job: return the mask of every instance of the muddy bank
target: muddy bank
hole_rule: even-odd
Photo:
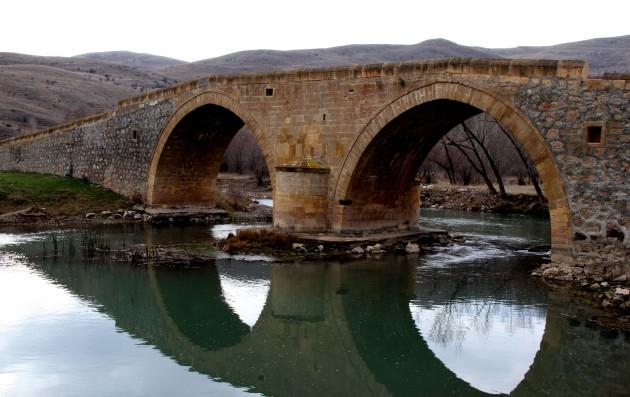
[[[546,203],[541,203],[536,195],[520,193],[516,194],[509,194],[505,197],[501,197],[493,195],[484,190],[473,187],[445,186],[437,185],[425,185],[421,187],[421,207],[426,208],[454,209],[468,211],[483,211],[507,214],[522,214],[540,216],[548,216],[548,207]]]

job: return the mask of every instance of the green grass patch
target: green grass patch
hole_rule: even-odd
[[[91,212],[121,208],[126,208],[132,205],[130,200],[110,190],[83,180],[46,174],[5,171],[0,171],[0,213],[10,212],[33,206],[45,208],[49,212],[56,215],[80,215]]]

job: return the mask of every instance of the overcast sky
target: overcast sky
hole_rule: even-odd
[[[193,61],[250,49],[296,49],[328,47],[347,44],[379,43],[384,44],[411,44],[433,38],[444,38],[461,44],[496,48],[523,45],[547,45],[586,39],[630,34],[628,20],[630,1],[625,0],[588,2],[589,6],[557,0],[498,1],[421,0],[409,1],[400,0],[348,2],[341,0],[296,1],[246,0],[219,1],[171,0],[106,0],[102,1],[76,0],[2,0],[0,7],[0,51],[16,52],[29,54],[70,56],[88,52],[123,50],[149,53]]]

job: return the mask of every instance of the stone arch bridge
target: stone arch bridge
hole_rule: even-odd
[[[453,59],[225,76],[212,76],[133,98],[121,100],[114,110],[29,135],[0,142],[0,168],[82,177],[154,206],[213,205],[216,178],[224,151],[237,131],[246,124],[255,136],[270,170],[274,195],[274,222],[277,227],[299,231],[345,231],[391,227],[408,228],[415,224],[418,213],[418,187],[413,183],[417,170],[435,143],[455,125],[478,113],[486,112],[510,131],[536,164],[550,208],[553,261],[582,268],[592,275],[628,274],[628,246],[630,242],[629,165],[630,129],[630,81],[588,79],[588,65],[580,61],[485,60]]]

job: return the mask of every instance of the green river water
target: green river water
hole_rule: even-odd
[[[97,239],[100,246],[116,249],[135,243],[187,243],[207,240],[214,233],[211,226],[161,227],[129,226],[31,233],[12,230],[0,231],[0,396],[232,396],[250,394],[270,396],[471,396],[507,394],[517,396],[630,396],[630,334],[599,326],[590,320],[593,308],[528,276],[533,269],[548,258],[548,254],[527,252],[526,247],[549,242],[549,221],[531,217],[490,215],[441,210],[423,210],[421,224],[464,234],[465,240],[420,256],[390,256],[346,262],[287,264],[271,262],[263,257],[231,257],[218,253],[215,260],[200,268],[138,267],[85,251],[86,236]],[[231,224],[214,228],[215,236],[231,230]]]

